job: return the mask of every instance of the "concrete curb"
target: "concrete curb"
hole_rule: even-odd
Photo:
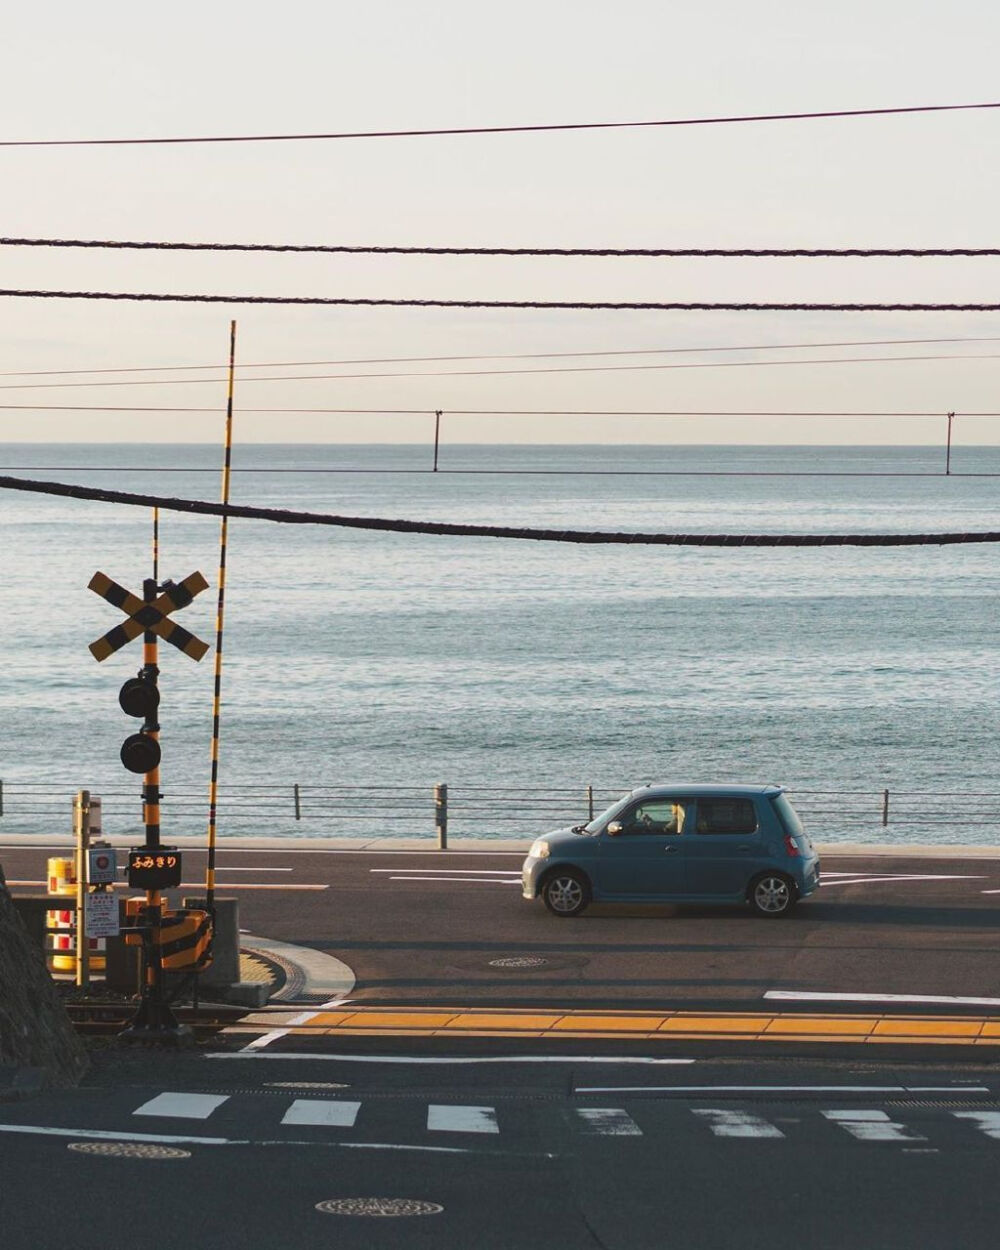
[[[324,952],[253,935],[243,934],[240,942],[241,950],[274,962],[286,973],[286,982],[277,992],[269,996],[270,1001],[295,1003],[306,1002],[324,1002],[348,995],[355,986],[356,980],[353,970],[341,960]]]

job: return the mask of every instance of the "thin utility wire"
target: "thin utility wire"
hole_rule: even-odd
[[[353,380],[394,378],[493,377],[579,373],[789,367],[820,365],[994,360],[1000,358],[996,353],[963,354],[945,353],[919,353],[910,355],[858,356],[831,358],[799,358],[791,360],[697,361],[627,365],[549,366],[540,368],[401,371],[299,375],[276,375],[241,378],[241,385],[253,383],[330,380]],[[107,381],[0,383],[0,389],[65,389],[146,386],[216,385],[221,378],[155,378]]]
[[[518,353],[472,353],[457,355],[412,356],[379,358],[353,358],[329,360],[242,362],[236,369],[284,367],[311,367],[411,363],[427,363],[481,360],[517,360],[720,353],[751,351],[794,350],[873,346],[905,346],[950,343],[1000,342],[1000,336],[952,336],[934,338],[880,339],[716,346]],[[225,363],[218,364],[23,371],[0,371],[0,377],[29,377],[132,373],[167,373],[227,369]],[[226,380],[222,379],[201,379],[208,381]]]
[[[190,514],[228,516],[282,523],[318,525],[359,530],[456,537],[485,537],[593,545],[689,546],[708,547],[794,547],[805,548],[835,546],[885,547],[1000,543],[1000,531],[972,531],[937,533],[810,534],[708,534],[554,530],[535,528],[414,521],[406,519],[322,514],[147,495],[47,481],[37,481],[0,476],[0,488],[55,496],[161,509]]]
[[[688,417],[901,418],[942,418],[950,414],[955,417],[990,418],[1000,416],[1000,411],[942,409],[934,411],[904,410],[723,410],[545,409],[377,408],[339,407],[241,407],[241,412],[258,414],[397,415],[433,416],[438,411],[450,416],[582,416]],[[107,412],[145,413],[150,412],[207,414],[219,412],[219,407],[183,406],[20,404],[0,403],[0,410]]]
[[[998,109],[1000,102],[905,106],[879,108],[683,118],[616,122],[583,122],[387,130],[314,133],[116,138],[0,140],[0,147],[105,146],[304,141],[555,132],[639,128],[674,127],[879,116]]]
[[[803,470],[645,469],[469,468],[368,466],[364,467],[334,466],[322,468],[250,468],[239,471],[251,474],[324,474],[398,476],[414,475],[449,476],[474,476],[615,477],[796,478],[962,478],[999,478],[1000,472],[981,471],[931,470]],[[95,472],[204,473],[211,469],[176,466],[105,465],[0,465],[3,471],[20,472],[28,471]],[[928,446],[928,452],[938,450]]]
[[[127,240],[0,237],[0,245],[15,247],[40,247],[70,249],[139,250],[209,252],[459,256],[503,257],[645,258],[979,258],[1000,256],[1000,247],[865,248],[774,248],[614,247],[557,247],[296,244]]]
[[[999,303],[870,303],[746,302],[572,301],[400,298],[240,295],[231,294],[46,290],[0,288],[0,297],[108,301],[347,307],[394,307],[590,311],[766,311],[801,312],[998,312]]]

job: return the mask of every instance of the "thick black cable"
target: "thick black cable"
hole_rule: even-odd
[[[109,139],[39,140],[0,140],[0,147],[103,146],[302,141],[471,135],[689,126],[779,121],[808,120],[958,111],[1000,109],[1000,101],[968,104],[931,105],[750,115],[719,116],[658,120],[437,128],[352,132],[308,133]]]
[[[691,247],[625,248],[474,246],[276,244],[254,243],[117,240],[0,237],[0,245],[29,247],[219,252],[457,256],[514,257],[636,258],[917,258],[1000,257],[1000,247],[870,248],[697,248]]]
[[[846,546],[881,547],[1000,543],[1000,531],[923,534],[694,534],[561,530],[416,521],[401,519],[321,514],[157,496],[1,476],[0,488],[50,495],[167,510],[190,514],[237,517],[290,524],[309,524],[361,530],[458,537],[485,537],[595,545],[636,545],[726,547],[801,547]]]
[[[794,312],[1000,312],[1000,303],[839,303],[592,301],[574,301],[366,298],[165,293],[161,292],[119,292],[0,289],[0,297],[44,298],[117,301],[268,305],[379,307],[419,307],[591,311],[771,311]]]

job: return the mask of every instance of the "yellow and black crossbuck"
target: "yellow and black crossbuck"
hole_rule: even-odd
[[[207,644],[169,618],[170,613],[188,605],[197,594],[207,588],[208,584],[200,572],[194,572],[178,584],[167,589],[151,602],[139,598],[101,572],[96,572],[87,587],[125,612],[128,619],[91,644],[89,648],[99,663],[147,630],[175,646],[196,661],[200,661],[209,649]]]

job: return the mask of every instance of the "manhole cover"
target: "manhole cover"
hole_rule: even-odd
[[[69,1144],[68,1149],[78,1153],[108,1157],[123,1157],[157,1159],[175,1159],[192,1157],[190,1151],[159,1145],[128,1142],[83,1142]]]
[[[540,957],[521,956],[523,957],[505,957],[489,961],[491,967],[516,969],[540,967],[548,963],[547,959]]]
[[[317,1210],[324,1213],[354,1216],[386,1217],[426,1215],[441,1213],[444,1208],[438,1204],[419,1200],[394,1198],[346,1198],[327,1200],[316,1205]]]

